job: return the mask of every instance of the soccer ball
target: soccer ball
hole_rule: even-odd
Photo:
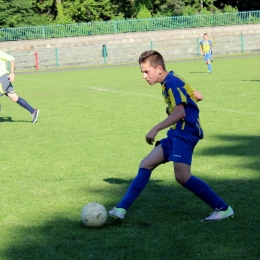
[[[94,228],[100,227],[104,225],[107,219],[108,214],[104,206],[98,203],[94,202],[92,203],[86,204],[83,208],[81,214],[81,220],[84,225],[88,227],[96,227]]]

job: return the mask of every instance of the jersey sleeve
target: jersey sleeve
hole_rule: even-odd
[[[0,59],[6,61],[14,61],[15,60],[14,57],[2,51],[0,51]]]
[[[174,108],[176,106],[184,103],[187,104],[187,93],[185,89],[186,88],[180,87],[173,87],[168,89],[168,93],[172,107]]]

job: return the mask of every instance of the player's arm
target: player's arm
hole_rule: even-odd
[[[148,144],[153,144],[155,137],[158,133],[158,132],[171,126],[175,124],[179,121],[183,119],[186,115],[185,111],[184,106],[183,104],[178,104],[180,105],[175,106],[173,111],[172,112],[167,118],[157,125],[153,127],[150,131],[145,137]]]
[[[203,100],[203,95],[199,92],[195,90],[194,91],[194,95],[197,102],[198,102]]]
[[[202,56],[204,56],[204,52],[202,46],[202,44],[200,44],[200,52]]]
[[[211,44],[211,54],[215,53],[214,52],[214,47],[212,43]]]
[[[10,61],[10,71],[9,78],[10,82],[13,82],[15,78],[14,72],[15,66],[15,62],[14,61]]]

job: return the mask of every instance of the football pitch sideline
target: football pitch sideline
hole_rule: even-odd
[[[260,149],[260,104],[259,100],[260,78],[259,69],[260,55],[247,56],[213,59],[213,73],[209,74],[203,60],[176,62],[166,62],[167,71],[172,70],[187,81],[191,86],[203,94],[204,100],[199,103],[201,121],[205,136],[195,148],[192,166],[192,173],[206,181],[213,189],[231,205],[235,212],[234,219],[211,223],[200,222],[213,210],[175,181],[171,162],[154,169],[150,182],[129,210],[124,221],[118,222],[110,218],[102,228],[93,229],[84,227],[80,220],[80,213],[84,205],[91,202],[99,202],[109,210],[118,202],[135,176],[140,162],[153,147],[145,143],[145,136],[151,128],[166,117],[165,108],[160,85],[149,86],[142,77],[139,66],[123,66],[25,74],[17,74],[14,86],[18,95],[40,110],[37,124],[32,124],[29,113],[5,97],[0,98],[1,163],[0,202],[1,206],[0,245],[0,260],[71,260],[133,260],[166,260],[171,259],[184,260],[235,260],[239,259],[258,260],[260,253],[259,245],[260,235],[259,209],[260,165],[259,157]],[[160,132],[156,140],[165,137],[167,130]]]

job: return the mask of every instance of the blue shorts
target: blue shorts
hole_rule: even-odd
[[[167,137],[161,140],[159,140],[163,150],[165,163],[166,162],[170,161],[182,163],[189,165],[191,165],[194,148],[200,139],[200,138],[192,134],[182,131],[178,131],[170,129],[167,133]]]
[[[211,54],[209,53],[210,54],[205,54],[204,57],[205,62],[206,61],[211,59]]]

